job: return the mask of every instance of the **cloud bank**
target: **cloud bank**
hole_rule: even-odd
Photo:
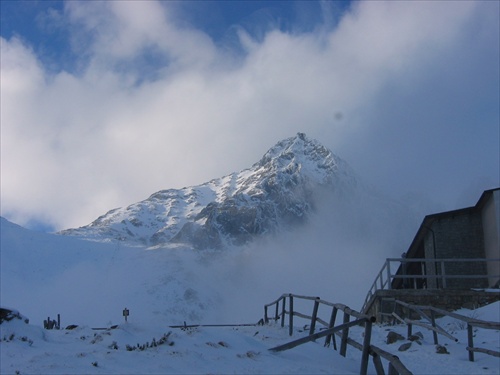
[[[247,167],[257,161],[272,144],[301,130],[317,139],[348,162],[378,188],[399,197],[409,193],[422,193],[452,210],[457,203],[473,205],[482,190],[499,184],[499,4],[495,2],[357,2],[332,25],[328,13],[313,30],[298,32],[269,28],[259,37],[238,24],[231,29],[238,47],[223,45],[185,19],[179,5],[166,2],[73,2],[66,2],[62,12],[52,11],[43,17],[43,25],[68,34],[75,69],[54,71],[26,40],[15,36],[1,39],[1,215],[23,225],[45,224],[56,230],[84,225],[110,209],[140,200],[159,190],[198,184]]]

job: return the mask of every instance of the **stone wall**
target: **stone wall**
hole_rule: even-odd
[[[484,241],[481,214],[472,210],[467,209],[458,211],[454,214],[437,218],[432,222],[430,230],[424,239],[425,255],[426,259],[446,259],[485,258]],[[485,262],[457,262],[445,264],[445,273],[449,275],[486,275],[487,271]],[[488,287],[486,279],[457,279],[455,280],[447,280],[446,287],[451,289],[476,288],[481,288]],[[440,267],[433,264],[429,263],[427,270],[427,274],[432,275],[440,275],[441,271]],[[441,283],[435,279],[428,279],[428,288],[442,288]]]
[[[414,305],[431,306],[443,309],[449,311],[453,311],[462,308],[474,309],[500,300],[500,290],[477,291],[471,290],[432,290],[414,289],[404,290],[399,289],[395,290],[377,290],[364,312],[369,315],[373,315],[377,317],[377,321],[381,322],[384,314],[390,314],[393,312],[402,313],[400,308],[395,305],[394,300],[399,300]]]

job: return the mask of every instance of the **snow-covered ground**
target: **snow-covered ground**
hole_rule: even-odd
[[[203,327],[184,329],[169,327],[180,324],[204,324],[257,323],[263,316],[263,305],[288,292],[306,295],[320,295],[323,299],[347,304],[358,310],[369,282],[352,278],[349,285],[341,284],[354,265],[350,262],[354,255],[357,269],[374,270],[376,254],[356,257],[356,245],[351,244],[348,252],[320,252],[321,241],[313,247],[290,234],[288,242],[266,247],[257,245],[249,249],[230,252],[198,252],[184,248],[145,249],[124,247],[115,244],[91,242],[69,237],[33,232],[1,219],[0,305],[18,310],[31,320],[29,325],[17,319],[0,324],[0,373],[78,374],[201,373],[297,373],[333,373],[346,374],[359,372],[360,352],[349,346],[346,359],[331,348],[324,348],[321,339],[284,352],[274,353],[267,349],[306,335],[307,331],[299,329],[309,322],[296,318],[296,329],[291,339],[286,328],[278,325],[234,327]],[[440,336],[440,344],[445,345],[450,354],[437,354],[431,332],[421,329],[424,338],[419,346],[415,341],[405,353],[397,350],[404,341],[386,345],[385,340],[390,329],[406,335],[406,326],[375,326],[371,343],[399,356],[408,369],[416,374],[498,374],[500,370],[499,358],[476,352],[476,362],[468,362],[466,329],[460,322],[445,318],[438,323],[460,340],[456,342]],[[500,352],[500,336],[498,331],[477,329],[475,345]],[[500,321],[500,303],[472,311],[464,310],[462,314],[490,321]],[[78,325],[74,330],[43,330],[43,320],[56,317],[61,314],[61,326]],[[350,332],[362,343],[362,331],[354,327]],[[129,308],[130,315],[126,324],[122,315],[123,308]],[[126,350],[138,346],[150,345],[142,350]],[[96,330],[92,328],[108,328],[115,325],[116,329]],[[153,339],[162,345],[152,346]],[[375,371],[370,361],[369,372]]]
[[[332,349],[322,346],[323,340],[309,343],[284,352],[274,353],[267,349],[290,341],[289,330],[278,325],[247,327],[202,327],[182,329],[163,326],[149,327],[133,323],[123,323],[114,329],[94,330],[86,326],[68,330],[44,330],[40,326],[28,325],[20,320],[14,320],[1,324],[1,374],[142,374],[192,374],[196,373],[209,374],[322,374],[359,374],[360,352],[350,346],[345,359]],[[451,331],[459,339],[459,343],[440,337],[440,344],[445,346],[450,354],[437,354],[431,331],[421,331],[424,337],[420,344],[413,342],[409,350],[400,353],[397,348],[408,340],[385,345],[388,330],[393,330],[404,335],[407,327],[399,326],[374,326],[372,343],[383,349],[396,354],[410,371],[417,374],[498,374],[500,367],[498,358],[476,352],[476,362],[469,362],[466,348],[467,330],[455,321],[443,318],[439,323]],[[477,330],[475,338],[476,345],[500,351],[499,331]],[[500,303],[477,310],[463,312],[488,320],[498,319]],[[308,334],[303,330],[295,330],[293,339]],[[351,333],[360,340],[363,331],[354,328]],[[375,370],[370,361],[369,372],[374,374]]]

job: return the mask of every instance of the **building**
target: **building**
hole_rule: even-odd
[[[425,217],[408,249],[401,259],[387,259],[368,294],[363,310],[366,311],[375,306],[375,299],[399,299],[411,303],[422,304],[441,303],[443,308],[453,309],[467,304],[476,305],[489,302],[491,296],[498,301],[500,282],[500,188],[484,191],[475,206],[429,215]],[[377,312],[381,312],[381,304],[379,300]]]
[[[423,221],[415,237],[405,255],[406,260],[422,259],[422,262],[402,262],[396,274],[398,275],[419,276],[413,279],[395,278],[392,282],[392,289],[409,288],[444,289],[499,288],[500,278],[500,188],[484,191],[475,206],[426,216]]]

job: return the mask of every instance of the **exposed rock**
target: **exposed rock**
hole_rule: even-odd
[[[449,352],[448,352],[446,347],[441,345],[436,345],[436,353],[439,354],[449,354]]]
[[[398,348],[398,352],[399,351],[401,352],[406,351],[411,347],[412,343],[410,342],[403,344]]]
[[[416,332],[416,333],[408,337],[408,340],[413,341],[417,341],[417,342],[421,340],[423,340],[423,334],[420,332]]]
[[[19,313],[19,311],[6,308],[0,308],[0,324],[5,321],[9,321],[13,319],[17,319],[22,320],[27,324],[29,323],[29,319]]]
[[[397,341],[401,341],[406,339],[401,335],[396,332],[392,331],[390,331],[387,336],[386,342],[387,344],[391,344]]]

